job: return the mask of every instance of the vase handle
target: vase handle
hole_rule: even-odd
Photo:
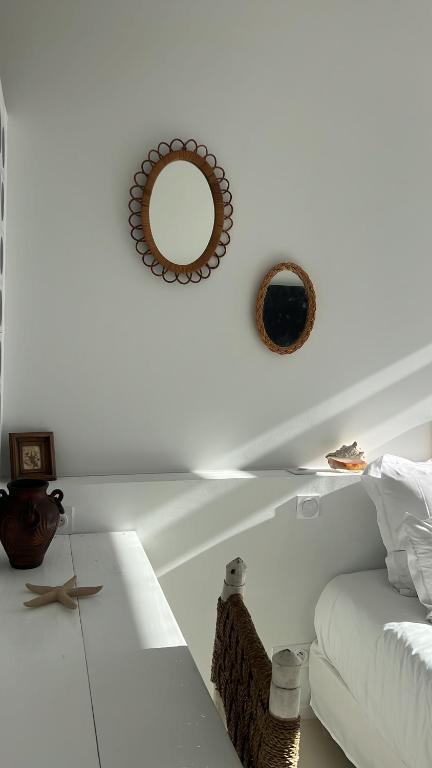
[[[62,501],[64,497],[64,493],[59,489],[55,489],[48,495],[54,500],[57,505],[60,514],[64,514],[64,510],[62,505]]]
[[[4,498],[8,497],[8,493],[3,489],[0,489],[0,498]]]

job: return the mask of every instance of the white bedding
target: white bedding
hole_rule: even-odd
[[[426,622],[424,608],[416,598],[401,596],[389,585],[385,569],[339,576],[328,584],[318,601],[315,617],[315,625],[319,649],[337,671],[368,718],[380,731],[383,738],[409,768],[432,768],[432,625]]]

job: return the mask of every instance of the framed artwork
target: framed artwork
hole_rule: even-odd
[[[52,432],[30,432],[26,433],[9,433],[11,473],[12,480],[21,479],[36,479],[51,480],[56,479],[56,474],[54,444],[54,436]]]

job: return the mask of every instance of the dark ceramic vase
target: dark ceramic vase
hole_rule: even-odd
[[[57,489],[47,495],[48,482],[41,480],[24,480],[12,481],[8,483],[9,496],[5,490],[0,489],[0,540],[13,568],[24,569],[35,568],[41,564],[58,526],[60,515],[64,513],[61,502],[63,498],[63,492]]]

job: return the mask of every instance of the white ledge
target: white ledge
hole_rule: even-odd
[[[127,483],[132,484],[163,482],[184,482],[208,480],[251,479],[265,479],[269,478],[286,479],[302,476],[313,477],[354,478],[359,477],[362,473],[349,471],[341,471],[322,468],[303,468],[291,467],[286,469],[252,470],[198,470],[193,472],[175,473],[153,473],[85,476],[71,476],[63,475],[50,483],[51,486],[65,482],[69,482],[92,485],[117,484]],[[5,486],[9,479],[3,478],[0,483]]]

